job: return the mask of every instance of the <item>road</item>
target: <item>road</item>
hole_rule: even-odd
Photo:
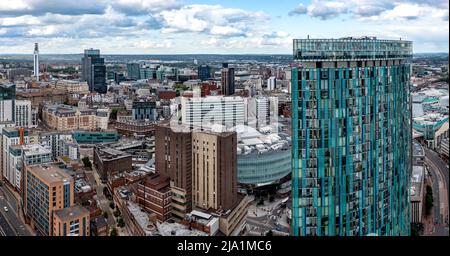
[[[92,172],[88,174],[88,179],[92,179],[93,177],[94,181],[93,184],[97,184],[95,185],[96,195],[96,199],[102,212],[107,212],[108,214],[107,223],[110,228],[115,227],[116,227],[116,221],[114,217],[113,212],[110,207],[109,205],[109,201],[105,196],[103,193],[103,188],[107,186],[101,182],[100,177],[97,172],[94,165],[93,167],[92,165]]]
[[[1,214],[0,220],[0,224],[5,234],[3,235],[14,236],[29,236],[34,235],[30,231],[28,226],[25,224],[20,216],[20,210],[19,203],[16,197],[5,185],[1,185],[0,188],[0,210]],[[4,207],[8,207],[8,212],[4,211]]]
[[[448,200],[449,176],[449,170],[447,164],[440,158],[436,152],[430,150],[425,148],[425,152],[426,162],[430,168],[429,169],[432,176],[433,184],[433,195],[434,201],[435,231],[434,235],[443,236],[448,236],[449,234],[448,224],[449,224]]]

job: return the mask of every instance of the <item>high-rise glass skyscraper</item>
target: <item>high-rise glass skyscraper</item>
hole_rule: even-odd
[[[410,67],[408,60],[412,55],[412,42],[401,40],[381,40],[366,38],[318,39],[295,39],[293,43],[294,57],[296,64],[292,71],[292,181],[293,186],[292,221],[292,234],[304,236],[311,235],[339,235],[343,236],[366,235],[410,235],[409,187],[411,167],[411,122]]]
[[[104,63],[104,58],[100,58],[100,50],[94,49],[88,49],[84,51],[84,55],[82,58],[82,80],[88,82],[90,92],[107,93],[106,74],[106,67]]]

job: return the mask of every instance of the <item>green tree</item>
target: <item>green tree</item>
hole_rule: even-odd
[[[118,109],[112,109],[110,115],[110,119],[114,120],[118,119],[117,118]]]
[[[110,231],[110,236],[117,236],[117,229],[116,228],[112,228],[111,233]]]
[[[86,157],[88,156],[84,157],[83,156],[82,161],[84,165],[84,167],[89,168],[89,169],[92,168],[92,164],[88,157]]]
[[[115,209],[115,205],[113,201],[110,201],[109,205],[111,209]]]
[[[270,230],[266,233],[266,236],[273,236],[273,232],[274,231]]]
[[[108,219],[108,214],[105,210],[105,212],[103,212],[103,217],[106,219]]]
[[[113,214],[115,217],[119,217],[121,214],[121,213],[117,208],[116,211],[115,210]]]
[[[412,223],[411,226],[411,236],[420,236],[422,233],[424,229],[423,224],[421,223]]]
[[[118,226],[122,228],[125,227],[125,223],[123,219],[124,218],[119,218],[118,221]]]

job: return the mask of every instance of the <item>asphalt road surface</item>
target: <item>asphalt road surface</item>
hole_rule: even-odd
[[[19,203],[14,195],[4,185],[0,187],[0,211],[1,215],[0,220],[0,228],[4,230],[3,234],[0,230],[0,235],[15,236],[30,236],[32,235],[27,228],[26,225],[19,216]],[[7,213],[4,208],[4,207],[8,208]]]
[[[434,214],[435,218],[434,222],[435,226],[435,231],[434,235],[443,236],[448,236],[449,234],[448,223],[449,225],[448,212],[449,171],[447,164],[440,158],[436,152],[430,150],[425,148],[426,161],[429,167],[432,176],[433,182]]]

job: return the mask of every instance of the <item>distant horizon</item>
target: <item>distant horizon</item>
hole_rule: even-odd
[[[123,55],[123,56],[146,55],[244,55],[242,56],[249,55],[257,55],[262,56],[267,55],[265,56],[276,55],[292,55],[292,53],[236,53],[104,53],[100,52],[100,55],[115,55],[119,56]],[[33,53],[0,53],[0,56],[29,56],[27,55],[33,56]],[[39,53],[40,56],[51,55],[82,55],[85,53]],[[413,54],[449,54],[449,52],[442,51],[442,52],[437,51],[435,52],[413,52]]]

